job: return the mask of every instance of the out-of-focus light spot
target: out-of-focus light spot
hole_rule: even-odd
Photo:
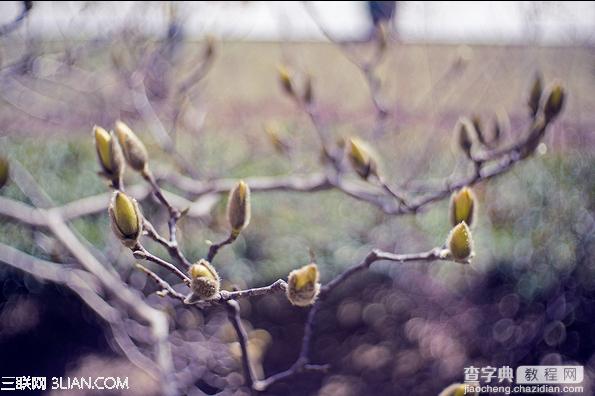
[[[388,348],[381,346],[374,346],[365,344],[358,347],[352,354],[352,359],[354,366],[362,370],[373,370],[381,368],[389,362],[391,358],[391,354]]]
[[[566,329],[563,323],[559,321],[555,321],[547,325],[544,331],[544,341],[550,346],[556,346],[562,343],[566,338]]]
[[[505,318],[509,318],[513,317],[518,311],[520,303],[520,298],[516,293],[512,293],[502,297],[498,305],[499,313]]]
[[[386,313],[385,309],[383,305],[378,303],[368,304],[363,310],[362,315],[363,320],[368,324],[373,325],[381,321],[386,317]]]
[[[515,329],[513,320],[508,319],[501,319],[493,326],[492,330],[493,338],[500,343],[504,344],[510,340],[514,333]]]
[[[361,319],[362,312],[362,308],[361,304],[357,301],[353,300],[347,300],[341,304],[338,308],[337,313],[337,319],[342,326],[347,327],[351,327],[356,325]]]
[[[539,144],[537,148],[537,151],[539,155],[545,155],[547,152],[547,145],[543,142]]]

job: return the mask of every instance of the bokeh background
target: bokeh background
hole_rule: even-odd
[[[315,329],[313,361],[333,365],[328,375],[306,374],[270,389],[270,395],[434,395],[451,383],[463,381],[463,367],[575,364],[585,365],[584,395],[592,394],[595,384],[595,267],[594,252],[595,157],[595,2],[442,3],[397,2],[396,13],[388,24],[387,49],[376,70],[380,83],[379,97],[390,113],[381,128],[375,128],[377,115],[363,74],[350,58],[371,59],[375,46],[366,2],[198,2],[116,3],[91,2],[33,3],[31,10],[0,38],[0,147],[2,155],[26,168],[57,206],[107,191],[100,177],[90,130],[95,123],[110,128],[118,117],[126,121],[146,143],[158,175],[184,174],[197,179],[305,174],[321,170],[319,142],[307,116],[284,94],[278,83],[277,65],[288,65],[299,78],[310,74],[322,121],[337,140],[354,135],[367,139],[378,151],[390,183],[406,186],[440,186],[448,179],[469,171],[454,141],[453,127],[460,116],[479,116],[487,130],[495,118],[503,124],[503,140],[514,141],[530,123],[526,103],[533,77],[539,72],[547,83],[559,79],[568,91],[566,107],[535,154],[498,178],[475,187],[481,205],[475,230],[476,257],[470,266],[451,263],[377,263],[339,288],[323,307]],[[254,194],[252,222],[237,242],[217,255],[217,267],[228,286],[251,287],[269,284],[309,261],[309,250],[314,251],[324,282],[357,262],[373,247],[396,252],[422,251],[442,244],[449,229],[446,200],[416,215],[390,216],[334,190],[309,193],[269,192]],[[119,354],[108,328],[71,291],[0,264],[0,376],[23,375],[70,376],[128,374],[134,387],[122,394],[159,394],[153,380]],[[203,377],[195,383],[201,392],[226,394],[227,385],[240,382],[237,344],[221,310],[191,311],[154,295],[155,286],[132,267],[133,257],[112,236],[106,211],[72,221],[73,227],[122,279],[172,316],[172,329],[196,338],[208,359]],[[261,377],[291,366],[299,351],[306,311],[291,306],[281,294],[240,302]],[[225,197],[206,196],[195,214],[181,221],[180,243],[189,258],[203,257],[209,248],[205,241],[225,238]],[[0,242],[42,258],[75,266],[48,232],[0,217]],[[23,8],[19,1],[0,4],[0,22],[8,27]],[[144,213],[162,227],[168,215],[151,199],[142,203]],[[30,202],[13,181],[0,190],[4,197]],[[273,128],[288,147],[283,153],[275,148],[265,130]],[[168,153],[155,126],[157,119],[174,142]],[[346,48],[328,40],[320,26],[335,40],[347,40]],[[163,179],[165,189],[185,193]],[[127,185],[141,180],[128,173]]]

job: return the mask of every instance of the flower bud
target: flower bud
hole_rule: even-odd
[[[535,118],[539,109],[540,100],[542,95],[543,87],[542,79],[540,74],[536,74],[533,84],[531,88],[529,97],[527,103],[529,107],[531,118]]]
[[[227,213],[228,220],[232,229],[232,235],[236,237],[249,223],[251,215],[250,192],[250,187],[243,181],[241,181],[230,191],[228,200]]]
[[[119,120],[115,124],[115,130],[126,160],[129,165],[135,170],[141,172],[146,171],[148,160],[148,153],[143,143],[136,135],[126,124]]]
[[[1,157],[0,158],[0,188],[1,188],[8,182],[10,171],[10,167],[9,163],[5,158]]]
[[[355,171],[362,179],[367,180],[370,175],[377,175],[377,163],[370,152],[370,150],[364,142],[356,138],[351,138],[350,141],[348,157]]]
[[[464,119],[460,119],[458,123],[457,128],[457,132],[458,136],[457,138],[459,146],[468,158],[471,158],[471,150],[473,141],[472,140],[471,129],[470,131],[471,126],[468,120]]]
[[[94,132],[95,144],[99,163],[102,169],[102,174],[113,181],[114,183],[118,183],[122,176],[124,169],[124,160],[122,150],[118,142],[113,133],[108,132],[103,128],[95,125]]]
[[[286,291],[288,300],[294,305],[299,306],[307,306],[313,304],[317,297],[320,290],[319,275],[318,269],[316,263],[311,263],[299,269],[291,271],[288,277],[288,283]]]
[[[465,187],[457,192],[454,192],[451,197],[449,212],[451,225],[455,226],[463,221],[471,227],[475,219],[477,205],[474,193],[469,187]]]
[[[279,65],[277,69],[278,69],[278,74],[280,83],[282,88],[284,92],[291,96],[295,96],[295,90],[294,92],[292,77],[288,69],[283,65]]]
[[[453,258],[458,261],[464,261],[472,257],[473,253],[473,243],[470,229],[464,221],[454,227],[449,234],[447,241],[447,246],[450,253]]]
[[[186,303],[192,303],[203,300],[206,300],[215,296],[220,291],[220,278],[214,267],[206,260],[202,259],[191,266],[188,273],[191,279],[191,283],[192,293],[186,297]]]
[[[547,122],[553,120],[560,112],[564,104],[565,94],[564,90],[560,84],[556,84],[552,89],[544,106],[544,115]]]
[[[137,203],[134,199],[119,191],[115,191],[109,206],[108,211],[111,222],[112,229],[117,237],[120,239],[125,246],[132,248],[136,245],[142,232],[142,224],[143,218]]]
[[[442,391],[439,395],[440,396],[477,396],[477,392],[470,392],[466,393],[465,390],[466,384],[456,383],[449,386]],[[466,385],[473,386],[477,386],[480,384],[478,383],[472,383]]]

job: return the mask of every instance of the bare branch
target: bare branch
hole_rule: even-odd
[[[167,282],[157,275],[157,274],[146,267],[139,263],[136,263],[135,266],[140,270],[146,273],[149,277],[153,279],[162,290],[161,291],[162,296],[169,295],[183,302],[185,298],[184,294],[179,293]]]
[[[310,309],[304,328],[304,334],[300,353],[294,364],[287,370],[257,382],[254,385],[254,389],[258,391],[264,391],[269,387],[277,382],[287,379],[305,371],[318,371],[325,372],[330,367],[327,365],[314,365],[310,364],[310,348],[312,340],[313,329],[315,322],[317,313],[325,299],[332,291],[349,278],[355,274],[369,268],[372,263],[385,260],[401,263],[412,261],[422,261],[449,260],[441,248],[435,248],[429,251],[421,253],[405,254],[395,254],[376,249],[371,251],[360,263],[346,270],[321,287],[320,293],[318,299]]]
[[[173,264],[154,255],[145,249],[142,245],[138,245],[134,250],[133,248],[133,254],[135,258],[150,261],[155,263],[165,268],[174,274],[178,277],[188,285],[190,284],[190,278],[180,270]]]
[[[252,389],[255,378],[254,370],[250,361],[248,353],[248,336],[242,324],[240,314],[240,307],[238,302],[234,300],[226,301],[226,305],[228,312],[228,317],[236,332],[242,353],[241,357],[245,381],[246,386],[250,389]]]

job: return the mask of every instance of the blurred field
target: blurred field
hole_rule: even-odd
[[[364,78],[336,47],[325,44],[289,44],[218,42],[213,69],[196,89],[197,107],[186,112],[177,136],[177,149],[205,178],[308,173],[320,169],[318,142],[309,122],[282,93],[277,82],[276,65],[284,63],[313,76],[315,96],[322,109],[321,117],[336,138],[357,135],[368,139],[379,151],[390,181],[395,184],[440,183],[443,178],[469,171],[452,141],[452,129],[459,116],[479,114],[487,125],[497,113],[508,113],[511,127],[503,139],[520,135],[528,123],[526,100],[533,75],[540,70],[547,81],[560,79],[569,92],[566,109],[547,136],[545,149],[499,178],[476,188],[481,204],[479,223],[474,231],[477,258],[469,268],[451,263],[393,265],[376,263],[371,272],[348,283],[322,313],[314,350],[316,360],[332,362],[334,371],[319,384],[318,378],[274,391],[278,394],[358,395],[364,389],[372,394],[403,394],[416,385],[416,395],[436,394],[442,387],[461,379],[464,366],[537,364],[541,361],[576,361],[589,367],[589,382],[595,370],[592,314],[595,309],[594,215],[595,203],[595,54],[591,48],[554,48],[412,45],[393,45],[380,69],[383,99],[393,115],[383,133],[372,134],[374,116]],[[158,169],[176,169],[172,160],[162,153],[143,120],[137,117],[130,97],[120,94],[121,82],[108,71],[113,54],[94,50],[91,42],[74,45],[91,55],[68,67],[59,56],[44,55],[29,74],[0,77],[0,120],[2,151],[25,166],[58,205],[107,190],[99,177],[90,130],[95,123],[110,127],[116,118],[125,118],[146,142]],[[372,247],[409,253],[441,244],[449,230],[446,201],[416,216],[390,217],[361,202],[332,191],[312,194],[268,193],[254,194],[253,221],[237,243],[216,257],[222,277],[239,286],[258,286],[286,276],[289,270],[307,262],[309,248],[315,251],[324,281],[356,262]],[[268,329],[274,344],[262,363],[267,374],[289,365],[297,351],[304,312],[290,307],[282,296],[242,302],[245,315],[255,327]],[[123,278],[149,293],[154,287],[133,274],[130,254],[114,242],[105,213],[73,222],[78,232],[105,254]],[[182,244],[190,259],[206,254],[206,240],[219,240],[225,235],[224,202],[218,203],[208,217],[181,221]],[[0,241],[45,257],[30,230],[1,219]],[[185,75],[200,47],[189,43],[177,55],[183,63],[182,71],[167,71],[154,82],[174,85]],[[275,152],[263,131],[263,123],[275,120],[292,147],[289,159]],[[0,279],[9,277],[20,291],[43,295],[44,289],[1,266]],[[166,129],[170,129],[175,105],[154,98],[153,104]],[[166,215],[154,202],[142,204],[146,215],[159,225]],[[4,196],[24,199],[14,184],[1,191]],[[0,344],[13,342],[6,335]],[[365,57],[367,48],[356,48]],[[127,182],[139,181],[133,174]]]

